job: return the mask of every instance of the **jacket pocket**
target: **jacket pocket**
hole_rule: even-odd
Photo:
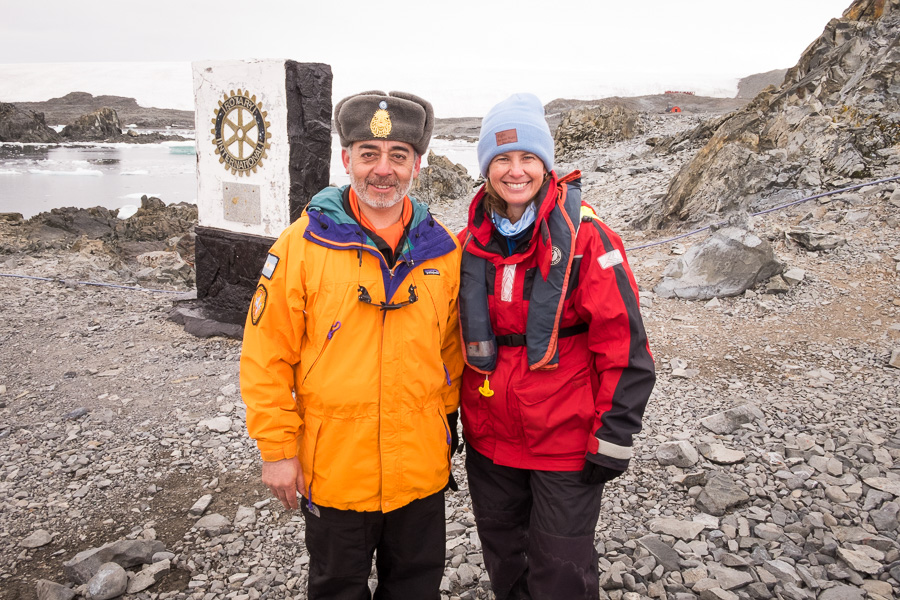
[[[570,376],[552,371],[533,373],[527,378],[528,384],[521,386],[515,386],[511,391],[518,402],[525,441],[528,448],[534,455],[555,456],[584,453],[594,414],[594,402],[588,370],[584,369]]]
[[[492,397],[485,397],[480,393],[478,388],[484,384],[485,376],[467,367],[463,370],[461,389],[461,419],[463,426],[463,435],[467,441],[476,443],[480,440],[493,437],[494,431],[491,421],[492,419],[490,403],[499,401],[496,395]]]

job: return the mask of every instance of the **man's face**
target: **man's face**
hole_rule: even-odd
[[[379,140],[355,142],[351,144],[350,150],[342,149],[342,160],[350,179],[351,185],[361,202],[373,208],[380,209],[389,208],[400,202],[405,197],[420,169],[420,157],[416,155],[412,146],[403,142]]]

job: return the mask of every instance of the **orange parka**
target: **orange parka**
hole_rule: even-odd
[[[458,409],[462,363],[457,307],[460,249],[457,239],[420,204],[413,199],[413,215],[393,269],[348,211],[348,188],[327,188],[314,197],[301,218],[284,231],[271,249],[247,317],[241,360],[241,394],[247,406],[247,427],[266,462],[299,456],[306,483],[304,495],[315,504],[346,510],[389,512],[445,488],[450,474],[450,434],[446,415]]]

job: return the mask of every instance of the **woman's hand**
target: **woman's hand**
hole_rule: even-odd
[[[586,461],[581,473],[581,482],[586,484],[593,485],[603,484],[622,475],[625,471],[616,470],[594,463],[588,458]]]

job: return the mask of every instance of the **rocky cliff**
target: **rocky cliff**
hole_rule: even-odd
[[[11,141],[33,143],[50,143],[59,141],[60,137],[57,132],[47,126],[43,114],[24,110],[12,104],[0,103],[0,142]]]
[[[829,21],[822,34],[804,52],[796,66],[788,70],[781,88],[766,88],[753,101],[723,121],[694,159],[680,170],[660,203],[647,208],[634,223],[639,226],[662,227],[707,220],[710,214],[760,210],[825,189],[867,179],[896,174],[900,165],[900,0],[855,0],[840,19]]]

